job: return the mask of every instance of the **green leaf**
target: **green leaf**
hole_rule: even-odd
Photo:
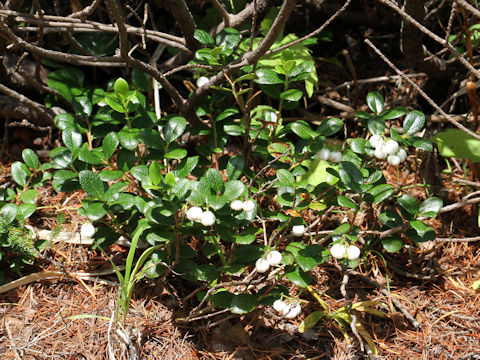
[[[230,180],[234,180],[238,179],[242,175],[244,168],[245,164],[245,160],[243,155],[235,155],[229,159],[226,169],[227,171],[227,178]]]
[[[366,146],[368,142],[365,139],[361,138],[354,138],[350,144],[351,149],[356,153],[359,154],[365,154],[365,146]]]
[[[435,217],[443,206],[443,202],[440,198],[436,197],[432,197],[427,199],[420,204],[419,211],[421,215],[431,217]]]
[[[165,141],[169,143],[175,140],[181,136],[185,130],[187,125],[186,119],[180,116],[179,116],[173,115],[175,116],[168,117],[168,121],[163,130],[164,132]]]
[[[2,219],[6,224],[10,224],[16,218],[18,211],[18,209],[16,205],[12,203],[6,203],[0,210],[0,214]]]
[[[35,189],[30,189],[25,191],[20,194],[20,199],[23,203],[34,204],[36,203],[38,196],[38,191]]]
[[[231,180],[225,183],[225,187],[224,196],[227,202],[230,202],[238,198],[243,194],[246,192],[246,188],[245,184],[238,180]]]
[[[31,216],[36,210],[36,206],[35,204],[23,203],[18,206],[18,215],[25,219]]]
[[[384,133],[385,129],[385,120],[380,117],[376,116],[372,116],[368,118],[367,122],[367,126],[370,132],[369,133],[382,135]]]
[[[391,253],[395,253],[399,251],[403,248],[403,241],[400,237],[394,236],[390,236],[381,240],[383,248],[388,252]]]
[[[321,135],[328,137],[336,133],[343,128],[344,124],[343,121],[337,118],[331,118],[326,120],[321,123],[317,130]]]
[[[228,108],[224,110],[216,117],[216,122],[221,121],[235,114],[239,113],[239,110],[236,108]]]
[[[403,221],[402,219],[396,210],[390,209],[382,213],[381,213],[379,217],[381,221],[386,227],[391,228],[395,228],[395,227],[403,225]]]
[[[149,167],[149,174],[152,184],[155,186],[159,185],[162,180],[162,177],[161,168],[158,162],[156,161],[155,161],[151,163]]]
[[[412,136],[410,139],[412,146],[414,146],[416,148],[426,151],[433,151],[433,146],[430,140],[420,137]],[[455,141],[459,142],[462,140],[458,139]]]
[[[280,84],[284,83],[284,80],[279,77],[277,73],[273,70],[265,68],[261,68],[256,71],[256,74],[257,78],[255,81],[260,84]]]
[[[311,139],[316,137],[319,135],[316,131],[312,130],[308,124],[304,122],[297,121],[297,122],[292,123],[290,126],[291,130],[297,135],[303,139]]]
[[[25,186],[26,185],[31,174],[29,169],[28,168],[25,164],[18,161],[17,161],[13,163],[12,163],[10,171],[11,171],[11,175],[13,179],[17,184],[21,186]]]
[[[182,159],[186,157],[188,153],[186,149],[178,148],[173,150],[172,150],[165,154],[164,157],[164,158],[169,159]]]
[[[296,261],[303,271],[310,271],[315,267],[325,262],[329,257],[329,252],[324,250],[320,245],[316,244],[306,246],[304,249],[300,249],[295,257]]]
[[[137,69],[133,68],[131,74],[131,78],[133,86],[139,90],[145,93],[149,91],[149,86],[150,78],[148,74],[142,72]]]
[[[83,87],[84,79],[84,75],[82,71],[77,68],[69,67],[65,68],[59,69],[54,71],[49,74],[47,79],[47,83],[49,87],[58,91],[64,98],[70,102],[74,101],[73,100],[72,89],[80,89]]]
[[[190,174],[197,165],[199,160],[199,156],[195,156],[193,157],[189,157],[184,159],[175,167],[174,172],[173,170],[175,176],[181,179],[185,178],[186,176]]]
[[[36,153],[32,150],[28,148],[22,151],[22,157],[25,163],[29,168],[33,169],[37,169],[40,165],[39,159]]]
[[[68,149],[75,153],[75,151],[79,149],[82,143],[82,135],[78,132],[71,128],[67,128],[69,129],[65,129],[62,133],[62,138],[63,142]]]
[[[242,293],[242,294],[235,295],[231,302],[231,312],[235,314],[245,314],[250,312],[254,310],[257,304],[257,299],[254,295]]]
[[[341,161],[338,171],[340,178],[343,182],[348,188],[353,189],[360,192],[360,188],[359,185],[362,184],[363,178],[362,172],[358,168],[356,165],[351,162],[347,161]]]
[[[132,151],[136,149],[140,142],[140,141],[138,137],[138,129],[134,128],[130,129],[126,126],[118,132],[117,136],[119,141],[122,146],[128,150]]]
[[[218,170],[211,168],[207,170],[205,177],[208,186],[212,189],[218,194],[222,189],[224,184],[222,175],[221,174]]]
[[[83,190],[91,196],[95,198],[101,198],[105,191],[105,183],[102,182],[98,174],[93,172],[89,170],[82,170],[79,174],[79,178],[80,184]]]
[[[63,147],[59,147],[51,150],[50,155],[51,159],[52,167],[56,169],[61,169],[66,168],[71,164],[73,160],[73,156],[71,152],[67,149]]]
[[[381,93],[377,91],[373,92],[370,92],[367,94],[366,101],[369,108],[377,115],[378,115],[383,111],[384,105],[384,99]]]
[[[208,47],[213,47],[215,44],[214,40],[210,34],[204,30],[196,29],[194,32],[194,38],[200,42],[202,44]]]
[[[352,209],[357,210],[359,209],[359,207],[355,202],[348,198],[344,196],[341,195],[337,197],[337,203],[342,206]]]
[[[105,96],[105,102],[115,111],[119,113],[125,113],[125,110],[122,104],[120,99],[117,94],[111,93],[107,93]]]
[[[99,174],[100,179],[105,182],[114,181],[118,180],[123,176],[123,172],[122,171],[110,170],[102,170]]]
[[[107,213],[107,208],[105,204],[100,202],[85,202],[81,204],[85,212],[85,216],[86,216],[92,221],[97,221],[103,218]]]
[[[395,189],[393,186],[386,184],[380,184],[371,189],[368,193],[369,194],[373,196],[373,203],[379,203],[391,196],[395,191]]]
[[[72,103],[75,113],[85,119],[87,119],[91,116],[92,110],[92,104],[90,100],[87,96],[74,96]]]
[[[104,138],[102,142],[103,159],[108,162],[114,153],[119,143],[119,141],[115,132],[109,132]]]
[[[217,307],[222,308],[230,308],[231,306],[232,301],[236,295],[224,289],[220,289],[213,295],[212,300],[212,304]]]
[[[303,333],[308,330],[314,327],[318,322],[318,321],[322,319],[327,314],[323,311],[315,311],[310,314],[302,321],[298,327],[299,332]]]
[[[463,131],[458,129],[448,129],[450,130],[443,131],[432,137],[432,139],[437,145],[440,155],[447,157],[456,157],[464,159],[469,159],[475,162],[480,162],[480,140],[476,139]]]
[[[197,268],[195,272],[195,276],[198,281],[204,281],[209,283],[218,279],[219,275],[219,270],[212,264],[202,264],[197,267]]]
[[[284,169],[279,169],[276,171],[276,175],[279,180],[279,184],[283,186],[295,187],[295,179],[294,177],[288,170]]]
[[[408,109],[404,107],[395,107],[395,108],[387,110],[380,115],[383,120],[390,120],[398,118],[404,115],[408,112]]]
[[[240,42],[241,36],[238,30],[231,28],[225,28],[218,34],[216,38],[216,42],[217,46],[222,47],[222,55],[231,55]]]
[[[405,194],[398,198],[397,197],[397,202],[410,214],[415,216],[419,214],[419,207],[416,199],[408,194]]]
[[[297,89],[290,89],[286,91],[285,91],[280,94],[280,98],[284,100],[293,101],[297,101],[301,99],[303,95],[303,92]]]
[[[287,278],[294,284],[302,288],[304,288],[311,284],[311,279],[307,273],[302,270],[298,267],[294,268],[287,268],[286,274]]]
[[[120,97],[121,98],[125,98],[128,96],[129,88],[128,82],[124,79],[120,77],[120,78],[117,79],[114,84],[114,93]]]
[[[410,227],[406,232],[407,237],[416,242],[422,242],[434,240],[436,238],[436,234],[434,230],[430,227],[424,224],[422,221],[417,220],[415,221],[410,221]]]
[[[103,163],[102,158],[102,152],[98,148],[90,150],[88,144],[86,143],[85,142],[79,152],[79,158],[80,160],[89,164],[95,165],[99,165]]]
[[[84,33],[74,34],[75,39],[77,40],[86,51],[89,54],[93,56],[99,56],[113,55],[115,51],[118,47],[118,33],[110,33],[98,31],[94,32],[90,32]],[[69,47],[74,53],[78,53],[78,49],[73,46]]]
[[[406,116],[403,123],[403,130],[405,134],[409,135],[413,135],[422,129],[425,123],[425,115],[421,112],[417,110],[414,110],[406,115]]]

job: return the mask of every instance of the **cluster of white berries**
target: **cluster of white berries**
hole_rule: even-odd
[[[87,222],[83,224],[80,229],[80,234],[82,238],[90,238],[94,235],[96,230],[94,226],[89,222]]]
[[[215,223],[216,219],[215,214],[211,211],[203,211],[202,208],[195,206],[191,206],[186,213],[187,218],[192,221],[196,221],[201,223],[202,225],[207,226],[211,226]]]
[[[330,249],[330,253],[334,258],[339,259],[344,259],[345,257],[349,260],[355,260],[359,258],[361,253],[360,248],[355,245],[349,245],[348,247],[343,244],[339,243],[335,243]]]
[[[241,211],[250,212],[254,210],[255,208],[255,204],[253,200],[248,199],[244,201],[239,200],[237,199],[238,200],[233,200],[230,204],[230,208],[235,211]]]
[[[377,159],[386,159],[389,164],[393,166],[397,166],[401,163],[406,159],[407,155],[406,151],[402,148],[400,148],[398,142],[392,139],[385,139],[382,135],[374,134],[369,140],[370,145],[375,148],[374,155]]]
[[[301,307],[299,303],[289,304],[287,303],[282,300],[278,299],[273,304],[273,308],[284,317],[288,319],[293,319],[297,317],[301,312]]]
[[[273,250],[266,254],[265,258],[262,258],[264,257],[258,259],[255,264],[255,268],[258,273],[264,273],[269,270],[270,266],[275,266],[280,264],[282,260],[282,255],[279,251]]]
[[[342,161],[342,153],[338,151],[331,151],[327,148],[323,148],[317,153],[317,157],[321,160],[329,160],[335,163],[338,163]]]

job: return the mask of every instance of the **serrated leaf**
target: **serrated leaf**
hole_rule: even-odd
[[[414,110],[406,115],[406,116],[403,123],[403,130],[405,134],[409,135],[413,135],[422,129],[425,123],[425,115],[421,112],[417,110]]]
[[[94,149],[90,150],[87,143],[84,143],[78,154],[80,160],[89,164],[95,165],[99,165],[103,163],[102,158],[102,154],[100,150],[98,149]]]
[[[194,38],[200,42],[202,44],[208,47],[213,47],[215,43],[213,38],[212,37],[209,33],[205,31],[200,29],[196,29],[194,32]]]
[[[427,199],[421,203],[419,209],[419,213],[424,216],[429,216],[433,217],[437,215],[437,214],[443,206],[443,202],[440,198],[436,197],[432,197]]]
[[[39,159],[36,153],[31,149],[27,148],[22,151],[22,157],[25,163],[29,168],[33,169],[37,169],[40,165]]]
[[[411,145],[418,149],[420,149],[426,151],[433,151],[433,146],[430,140],[427,139],[422,137],[412,136],[410,139]],[[457,142],[461,141],[460,139],[456,139]]]
[[[237,180],[231,180],[225,183],[225,187],[224,196],[227,202],[230,202],[238,198],[243,194],[245,193],[246,187],[241,181]]]
[[[294,177],[288,170],[284,169],[279,169],[276,171],[276,175],[279,180],[279,184],[283,186],[295,187],[295,179]]]
[[[395,191],[395,189],[393,186],[386,184],[380,184],[371,189],[368,193],[373,196],[373,203],[379,203],[391,196]]]
[[[115,132],[109,132],[104,138],[102,142],[103,159],[108,162],[114,153],[119,143],[119,141]]]
[[[221,174],[218,170],[211,168],[207,170],[205,177],[205,178],[207,185],[217,193],[219,193],[222,189],[224,184],[222,175]]]
[[[257,79],[254,81],[260,84],[280,84],[284,83],[284,80],[279,77],[277,73],[273,70],[265,68],[261,68],[256,71],[256,73]]]
[[[225,28],[217,35],[216,40],[216,44],[220,47],[222,51],[221,51],[223,55],[231,55],[240,42],[241,36],[238,30],[231,28]]]
[[[199,160],[199,156],[195,156],[193,157],[189,157],[184,159],[175,167],[174,171],[174,175],[178,178],[182,179],[189,175],[197,165]]]
[[[98,174],[93,172],[89,170],[82,170],[79,174],[79,178],[80,184],[83,190],[91,196],[95,198],[101,198],[105,191],[105,183],[102,182]]]
[[[118,94],[111,93],[107,93],[105,96],[105,101],[107,104],[109,106],[115,111],[119,113],[125,113],[125,109],[124,109],[122,104],[121,101],[117,95]]]
[[[347,161],[341,161],[338,171],[340,178],[343,182],[348,188],[353,189],[359,192],[359,186],[362,182],[363,178],[362,172],[360,170],[356,165],[351,162]]]
[[[378,115],[383,111],[384,105],[384,99],[381,93],[377,91],[373,91],[375,92],[370,92],[367,94],[366,101],[369,108],[377,115]]]

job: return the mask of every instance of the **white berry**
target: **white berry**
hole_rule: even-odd
[[[80,231],[81,237],[86,238],[91,238],[95,233],[95,227],[89,222],[85,222],[81,227]]]
[[[384,149],[384,145],[377,147],[374,152],[374,156],[378,159],[382,160],[386,158],[388,154],[387,153]]]
[[[204,211],[201,217],[201,221],[202,225],[207,226],[212,226],[215,222],[216,218],[214,213],[210,211]]]
[[[330,161],[337,163],[341,162],[342,160],[342,153],[338,151],[332,151],[330,154],[330,158],[329,156]]]
[[[388,165],[389,164],[393,166],[397,166],[399,165],[401,161],[399,156],[395,155],[389,155],[387,158]]]
[[[204,85],[209,81],[211,80],[208,77],[202,76],[200,77],[196,80],[196,84],[198,88],[202,87]]]
[[[250,212],[254,210],[255,209],[255,205],[254,201],[250,200],[245,200],[243,203],[243,210],[246,212]]]
[[[266,258],[266,259],[270,266],[273,266],[278,265],[281,263],[282,259],[282,254],[278,251],[274,250],[267,253]]]
[[[237,211],[241,211],[243,208],[243,202],[240,200],[235,200],[231,202],[230,207],[232,210]]]
[[[292,227],[292,234],[296,236],[303,236],[306,230],[304,225],[296,225]]]
[[[343,259],[345,256],[347,250],[345,246],[343,244],[337,243],[330,248],[330,253],[332,256],[333,257],[337,259]]]
[[[269,270],[270,266],[269,262],[266,259],[260,258],[256,261],[255,266],[255,267],[258,273],[264,273]]]
[[[393,155],[398,151],[399,147],[399,146],[398,142],[392,139],[388,139],[385,143],[383,148],[388,155]]]
[[[360,248],[355,245],[350,245],[347,249],[346,251],[348,259],[349,260],[355,260],[359,258],[361,253]]]
[[[292,306],[288,312],[285,316],[285,318],[289,319],[293,319],[297,317],[301,312],[301,308],[300,304],[296,304]]]
[[[371,137],[370,136],[369,142],[372,147],[376,149],[384,144],[384,141],[381,135],[376,134]]]
[[[322,148],[317,154],[317,157],[321,160],[328,160],[330,157],[330,150],[326,148]]]
[[[403,148],[399,148],[398,152],[397,150],[396,157],[397,155],[400,159],[400,162],[406,161],[404,160],[407,158],[407,154],[405,150]]]
[[[190,208],[189,208],[186,214],[187,218],[191,221],[197,221],[201,220],[203,212],[203,211],[200,207],[194,206]]]
[[[277,312],[282,313],[284,313],[283,312],[287,306],[287,304],[282,300],[278,299],[273,303],[273,307]]]

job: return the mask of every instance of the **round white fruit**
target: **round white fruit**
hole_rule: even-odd
[[[210,79],[208,77],[203,76],[199,77],[196,81],[196,84],[198,88],[199,88],[206,84]]]
[[[395,155],[389,155],[387,158],[388,165],[389,164],[393,166],[397,166],[399,165],[401,161],[399,156]]]
[[[191,221],[197,221],[201,220],[203,212],[203,211],[200,207],[194,206],[190,208],[189,208],[186,214],[187,218]]]
[[[293,319],[297,317],[301,312],[301,308],[300,304],[296,304],[294,305],[290,305],[290,309],[286,315],[285,314],[285,318],[289,319]]]
[[[278,265],[281,263],[282,259],[282,255],[279,251],[273,250],[266,254],[266,259],[270,266],[273,266]]]
[[[243,203],[243,210],[246,212],[250,212],[254,210],[255,208],[255,202],[251,200],[245,200]]]
[[[255,266],[255,267],[258,273],[264,273],[269,270],[270,266],[269,262],[266,259],[260,258],[256,261]]]
[[[404,160],[407,158],[407,154],[405,150],[403,148],[399,148],[398,152],[397,150],[396,157],[397,155],[400,159],[400,162],[406,161]]]
[[[243,203],[242,201],[237,199],[237,200],[232,201],[230,205],[230,208],[235,211],[239,211],[243,210]]]
[[[287,305],[283,300],[277,299],[273,304],[273,309],[280,313],[284,313],[283,312],[287,306]]]
[[[393,155],[398,151],[399,147],[399,146],[398,142],[392,139],[388,139],[385,143],[383,147],[384,151],[389,155]]]
[[[304,225],[296,225],[292,227],[292,234],[296,236],[303,236],[306,230]]]
[[[346,251],[347,250],[345,246],[343,244],[337,243],[330,248],[330,253],[332,256],[333,257],[337,259],[342,259],[345,257]]]
[[[341,162],[342,160],[342,153],[338,151],[332,151],[330,154],[330,158],[329,156],[330,161],[337,163]]]
[[[369,140],[368,140],[371,146],[376,149],[384,144],[384,141],[381,135],[377,134],[376,134],[371,137],[370,136]]]
[[[347,249],[346,251],[348,260],[355,260],[359,258],[361,253],[360,248],[355,245],[350,245]]]
[[[322,148],[317,154],[318,159],[323,160],[328,160],[330,157],[330,150],[326,148]]]
[[[200,222],[201,220],[202,225],[207,226],[212,226],[215,222],[216,218],[214,213],[210,211],[206,211],[202,213]]]
[[[80,231],[81,237],[87,238],[91,238],[95,233],[95,227],[89,222],[85,222],[81,227]]]
[[[388,154],[387,153],[384,149],[384,145],[377,147],[374,152],[374,156],[378,159],[382,160],[386,158]]]

